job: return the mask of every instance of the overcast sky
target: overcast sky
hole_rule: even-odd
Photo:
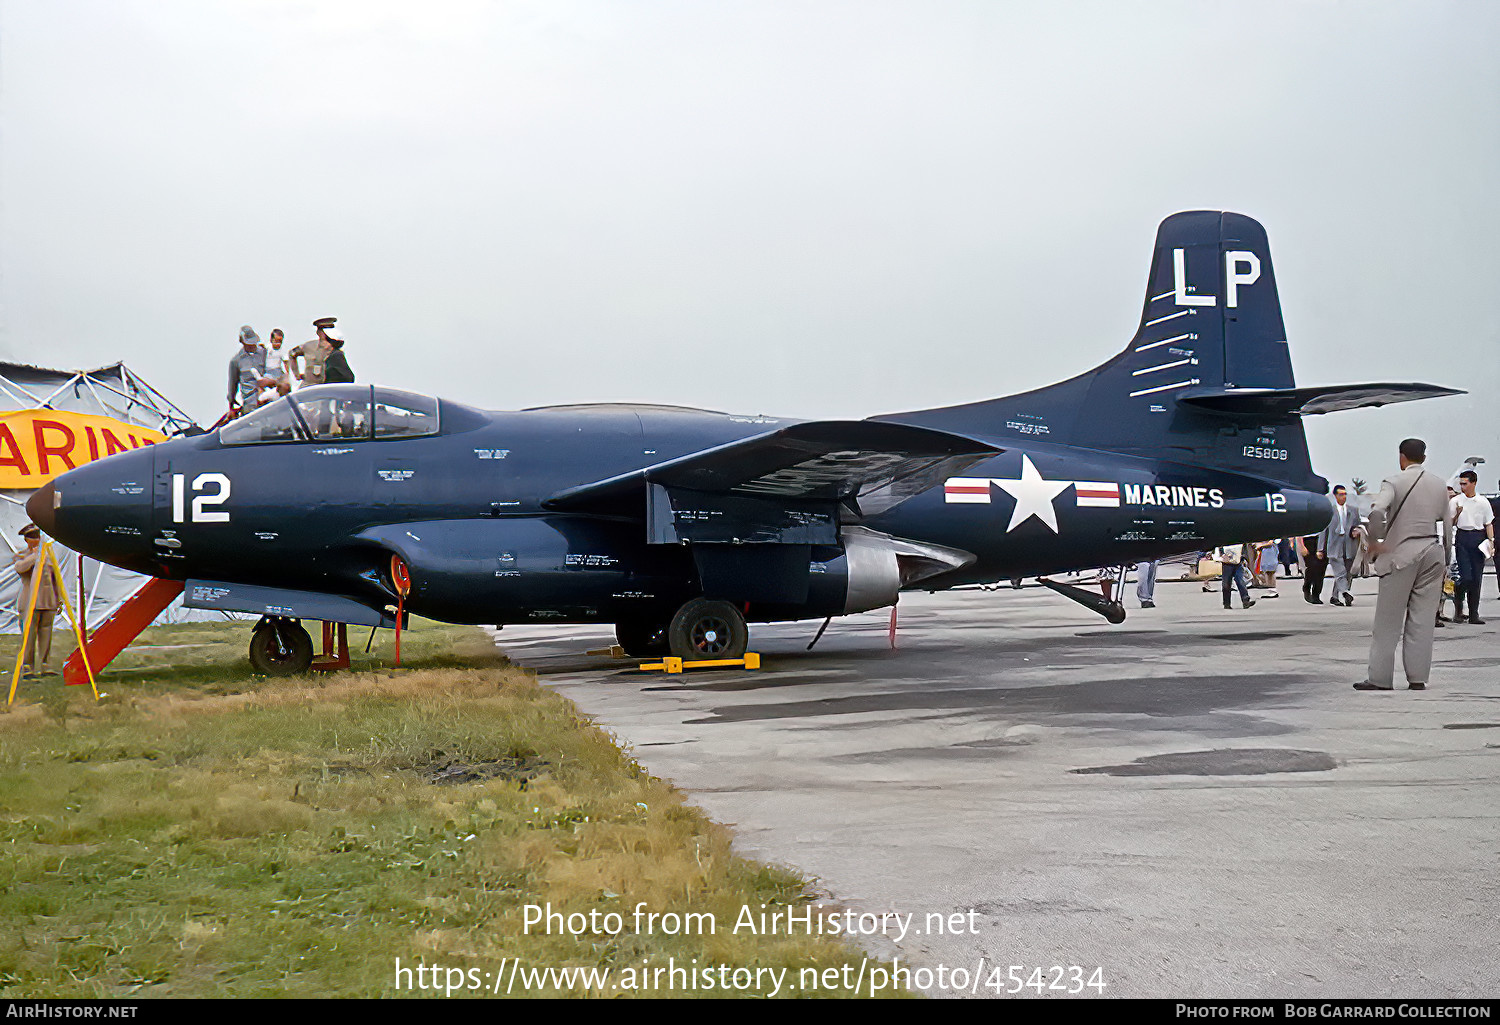
[[[400,385],[494,408],[595,400],[650,401],[807,417],[855,417],[1014,393],[1072,375],[1115,354],[1135,330],[1156,224],[1178,209],[1229,209],[1256,217],[1269,231],[1298,384],[1417,380],[1470,389],[1473,395],[1309,419],[1315,467],[1334,479],[1384,476],[1404,435],[1426,436],[1440,473],[1472,454],[1488,456],[1481,485],[1493,489],[1500,462],[1500,2],[1456,2],[878,2],[632,2],[0,0],[0,357],[73,369],[123,360],[205,424],[219,416],[239,324],[307,340],[314,317],[338,315],[358,379]]]

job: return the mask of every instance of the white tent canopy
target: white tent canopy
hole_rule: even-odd
[[[189,416],[122,363],[87,371],[65,371],[0,361],[0,413],[37,409],[46,409],[104,416],[171,436],[193,430],[196,426]],[[88,626],[96,627],[147,579],[86,558],[81,565]],[[29,521],[24,506],[32,491],[0,489],[0,530],[11,553],[24,544],[18,532]],[[0,561],[0,633],[18,633],[18,578],[8,558]],[[68,599],[77,603],[79,588],[79,559],[58,543],[55,549],[68,586]],[[180,600],[169,607],[157,621],[176,622],[188,619],[220,618],[222,614],[181,609]]]

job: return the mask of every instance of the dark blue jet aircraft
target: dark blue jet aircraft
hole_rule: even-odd
[[[747,623],[822,618],[892,606],[904,588],[928,590],[1160,558],[1233,542],[1316,533],[1330,517],[1326,480],[1311,469],[1301,416],[1458,392],[1411,383],[1296,388],[1266,236],[1257,221],[1232,213],[1201,211],[1174,214],[1159,227],[1139,330],[1120,354],[1075,379],[1005,398],[849,421],[802,421],[664,406],[604,404],[494,412],[378,386],[334,385],[304,389],[212,432],[119,454],[70,471],[34,495],[27,509],[43,530],[78,551],[132,571],[185,581],[188,605],[261,613],[250,647],[257,670],[276,674],[306,670],[312,647],[299,619],[391,626],[401,577],[411,580],[405,611],[458,623],[612,623],[630,654],[732,658],[746,650]],[[1120,606],[1058,586],[1118,622]]]

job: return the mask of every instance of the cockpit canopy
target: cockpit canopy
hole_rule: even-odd
[[[317,441],[351,442],[415,437],[436,434],[440,428],[437,398],[385,387],[334,383],[301,389],[228,423],[218,431],[220,444],[229,445]]]

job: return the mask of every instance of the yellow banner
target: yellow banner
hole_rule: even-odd
[[[161,432],[102,416],[44,409],[35,409],[0,414],[0,489],[36,489],[62,473],[99,458],[167,440]]]

